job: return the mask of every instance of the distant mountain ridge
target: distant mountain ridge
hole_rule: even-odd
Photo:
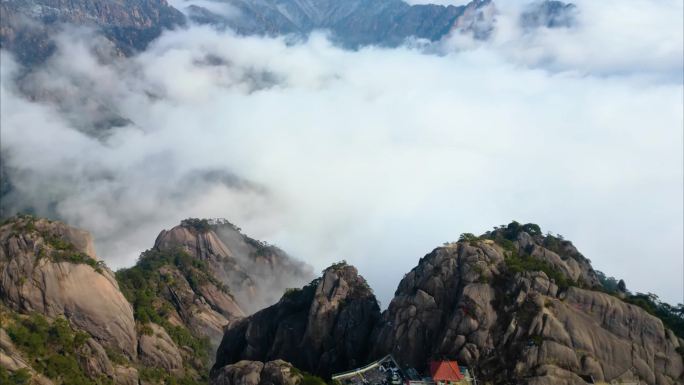
[[[126,56],[142,51],[165,30],[186,26],[188,16],[194,23],[214,25],[218,28],[230,28],[240,34],[275,36],[290,34],[303,36],[314,30],[329,30],[333,41],[348,49],[369,45],[395,47],[411,39],[437,41],[454,32],[469,33],[479,39],[486,39],[494,28],[496,17],[496,6],[492,0],[474,0],[462,6],[427,4],[410,5],[402,0],[212,0],[205,1],[187,0],[175,3],[183,13],[163,0],[95,0],[91,1],[41,0],[7,0],[0,3],[0,47],[13,52],[21,63],[30,66],[41,63],[54,52],[56,47],[52,38],[60,31],[69,26],[93,28],[111,43],[115,53]],[[571,27],[576,6],[553,0],[530,3],[519,22],[526,28],[549,27],[547,28]]]
[[[159,36],[163,30],[173,28],[186,24],[185,16],[163,0],[48,0],[5,0],[0,3],[0,47],[14,52],[20,62],[27,65],[39,64],[55,50],[55,45],[52,39],[56,33],[68,25],[93,28],[114,44],[116,50],[122,55],[129,55],[145,49],[148,43]]]
[[[418,5],[410,5],[400,0],[352,0],[346,1],[316,0],[227,0],[221,3],[234,8],[240,14],[234,17],[223,16],[197,5],[189,5],[187,9],[191,19],[201,23],[208,23],[230,28],[242,34],[253,34],[276,35],[291,33],[305,34],[317,29],[331,30],[333,40],[351,48],[372,44],[387,46],[397,46],[410,37],[435,41],[449,33],[459,17],[463,16],[468,10],[480,9],[490,4],[490,0],[476,0],[465,6],[446,6],[430,4]]]
[[[330,31],[332,40],[346,48],[356,48],[367,45],[393,47],[404,43],[409,39],[424,39],[432,42],[437,41],[452,33],[467,33],[478,39],[487,39],[495,26],[497,10],[493,0],[473,0],[465,5],[409,4],[401,0],[348,0],[344,1],[324,0],[217,0],[209,3],[217,7],[225,7],[223,13],[203,6],[206,2],[196,4],[191,0],[184,0],[185,7],[180,6],[194,22],[230,28],[242,34],[276,35],[289,34],[306,34],[318,29]],[[530,29],[542,27],[553,28],[570,27],[574,19],[576,6],[555,0],[531,1],[521,16],[520,23],[523,28]]]

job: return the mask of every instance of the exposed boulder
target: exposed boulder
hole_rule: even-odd
[[[211,382],[212,385],[297,385],[302,382],[303,376],[290,364],[284,361],[280,360],[271,361],[264,363],[256,361],[248,361],[244,360],[230,365],[224,366],[214,377]]]
[[[332,266],[324,271],[322,278],[317,279],[301,289],[289,290],[278,303],[228,327],[217,354],[217,361],[212,371],[216,377],[224,366],[244,360],[267,361],[277,359],[283,359],[304,370],[326,377],[333,373],[362,365],[365,361],[370,344],[370,335],[380,316],[379,308],[375,297],[365,281],[353,266],[341,263]]]

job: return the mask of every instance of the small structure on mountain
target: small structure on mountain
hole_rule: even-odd
[[[430,375],[434,383],[438,385],[456,385],[466,378],[462,373],[456,361],[450,361],[444,360],[442,361],[431,361],[429,365]]]
[[[419,375],[415,368],[400,368],[392,356],[388,355],[377,361],[370,363],[364,367],[332,375],[333,383],[339,385],[460,385],[472,385],[474,382],[467,368],[461,368],[456,361],[443,360],[433,361],[429,361],[429,372],[423,376]]]
[[[346,385],[400,385],[404,383],[406,378],[399,366],[392,356],[388,355],[377,361],[371,363],[361,368],[354,369],[349,371],[332,375],[333,384]]]

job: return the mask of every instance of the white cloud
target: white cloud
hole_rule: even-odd
[[[495,23],[496,27],[491,39],[486,41],[475,41],[459,34],[455,34],[445,41],[445,51],[486,47],[506,56],[508,60],[524,65],[539,66],[551,71],[571,71],[580,73],[600,75],[621,75],[638,73],[643,76],[671,79],[675,78],[679,84],[682,80],[682,48],[684,44],[684,7],[680,0],[632,0],[628,1],[614,0],[597,1],[587,0],[572,1],[576,5],[575,28],[540,28],[531,33],[519,27],[520,14],[528,8],[527,2],[518,1],[498,2],[494,5],[497,11]]]
[[[402,275],[416,265],[418,258],[443,242],[457,239],[461,232],[479,233],[512,220],[535,222],[574,241],[599,270],[625,279],[632,290],[655,292],[671,302],[682,302],[682,167],[683,86],[671,71],[681,67],[681,46],[668,44],[652,58],[641,57],[642,47],[660,34],[646,31],[642,40],[613,49],[606,58],[598,47],[586,47],[575,40],[589,35],[583,23],[580,32],[541,32],[543,36],[447,50],[438,57],[407,48],[346,51],[333,47],[324,36],[314,35],[307,42],[291,46],[280,39],[245,38],[200,27],[168,33],[137,57],[103,64],[88,55],[79,39],[62,38],[60,54],[34,80],[44,90],[69,90],[69,100],[94,102],[62,103],[62,109],[21,99],[12,88],[10,57],[3,51],[2,96],[2,149],[14,170],[14,181],[22,199],[95,233],[100,253],[114,268],[132,264],[140,251],[151,246],[158,231],[188,217],[226,217],[254,236],[273,242],[320,269],[342,257],[357,265],[386,305]],[[97,140],[84,133],[79,116],[94,122],[101,114],[99,102],[133,122]],[[654,11],[646,24],[662,30],[681,20],[660,20]],[[639,39],[639,35],[628,31],[612,40]],[[612,23],[610,33],[623,33],[623,23]],[[588,55],[574,61],[572,52]],[[637,11],[626,5],[625,15]],[[550,41],[568,44],[557,48]],[[658,2],[666,10],[672,3]]]

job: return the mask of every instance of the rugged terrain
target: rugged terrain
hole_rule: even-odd
[[[29,65],[40,63],[55,50],[54,35],[65,28],[82,27],[94,29],[110,42],[120,54],[127,55],[142,50],[165,29],[173,28],[185,24],[185,18],[183,14],[171,6],[164,0],[118,0],[114,1],[98,0],[94,1],[36,0],[9,0],[0,2],[0,47],[14,52],[20,62]]]
[[[30,67],[41,63],[53,53],[56,48],[54,37],[64,29],[87,28],[101,34],[117,55],[127,56],[143,50],[165,30],[178,28],[187,24],[188,18],[195,23],[212,25],[221,28],[229,28],[241,34],[275,36],[289,34],[304,36],[315,30],[331,31],[333,40],[345,47],[352,48],[368,45],[397,46],[411,39],[437,41],[453,33],[467,33],[481,39],[486,39],[495,27],[496,5],[490,0],[476,0],[461,6],[426,4],[410,5],[401,0],[374,0],[370,1],[352,0],[341,2],[325,0],[257,0],[179,1],[172,3],[181,9],[176,9],[165,0],[70,1],[58,0],[8,0],[0,3],[0,47],[13,52],[20,62]],[[550,28],[569,27],[574,22],[575,6],[558,1],[531,2],[526,12],[521,15],[520,23],[526,28],[546,27]],[[100,41],[98,51],[107,51]]]
[[[222,342],[213,371],[216,384],[232,383],[221,379],[222,367],[244,359],[263,361],[281,358],[321,376],[328,376],[331,370],[345,370],[391,353],[402,365],[423,371],[430,358],[448,357],[474,368],[481,380],[496,384],[585,384],[592,381],[639,380],[649,384],[668,385],[684,382],[683,339],[664,326],[661,320],[640,307],[624,302],[625,293],[606,293],[590,263],[570,242],[551,235],[544,236],[536,225],[520,225],[514,223],[478,237],[466,233],[459,242],[447,244],[426,255],[402,280],[388,309],[381,315],[377,307],[370,306],[359,312],[359,298],[337,293],[364,292],[363,303],[373,303],[375,299],[353,267],[338,264],[325,271],[322,279],[313,282],[296,295],[285,295],[279,303],[229,327]],[[320,338],[309,338],[311,328],[329,331]],[[325,290],[337,286],[326,282],[338,282],[345,290]],[[332,365],[325,357],[341,357]],[[346,314],[358,314],[350,321]],[[357,348],[363,343],[368,349]]]
[[[337,372],[349,370],[391,353],[402,366],[424,371],[428,359],[448,357],[470,367],[485,384],[582,384],[604,381],[636,381],[656,385],[683,384],[684,378],[682,314],[665,317],[642,296],[629,294],[623,282],[608,288],[605,276],[594,271],[590,262],[567,240],[542,233],[537,225],[512,223],[482,235],[463,234],[458,242],[448,243],[430,252],[403,278],[387,310],[382,313],[370,287],[354,267],[340,261],[300,289],[285,289],[310,280],[310,271],[281,250],[243,235],[238,228],[228,222],[191,219],[160,233],[152,249],[143,252],[136,266],[113,273],[97,258],[90,234],[58,222],[22,215],[5,220],[0,229],[0,379],[10,383],[67,384],[289,384],[315,384]]]
[[[157,238],[153,249],[160,252],[171,251],[180,248],[194,258],[206,262],[213,276],[228,286],[244,311],[252,313],[278,301],[285,288],[297,287],[313,278],[313,272],[309,266],[292,258],[279,248],[243,235],[238,227],[224,220],[212,220],[186,219],[179,226],[161,232]]]
[[[143,253],[136,266],[113,273],[96,257],[92,240],[88,233],[57,222],[26,216],[9,218],[0,228],[0,377],[19,383],[23,375],[43,384],[155,384],[160,383],[199,384],[206,383],[210,365],[225,325],[245,315],[245,309],[269,301],[272,289],[282,293],[285,288],[276,286],[286,282],[299,284],[310,279],[309,269],[280,250],[245,236],[235,227],[224,221],[187,220],[177,227],[161,233],[153,248]],[[281,279],[262,286],[259,278],[273,269],[282,273]],[[272,363],[264,373],[280,368],[279,363]],[[231,276],[235,274],[241,279],[228,282],[222,280]],[[224,235],[225,244],[214,230]],[[235,298],[239,294],[247,303]],[[293,372],[294,379],[302,376]]]
[[[370,1],[352,0],[341,2],[326,0],[266,0],[262,1],[244,0],[227,0],[214,3],[213,10],[189,0],[183,9],[193,21],[231,28],[239,33],[269,35],[295,34],[304,35],[314,30],[325,30],[330,32],[333,40],[345,47],[356,48],[367,45],[397,46],[411,39],[420,39],[435,42],[453,33],[472,34],[475,38],[486,39],[494,28],[497,11],[496,6],[491,0],[475,0],[465,5],[409,4],[401,0],[374,0]],[[546,27],[550,28],[569,27],[573,22],[575,6],[558,1],[533,2],[521,16],[520,23],[527,28]]]

